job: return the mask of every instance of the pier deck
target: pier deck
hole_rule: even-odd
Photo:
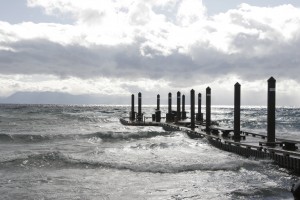
[[[123,125],[136,126],[158,126],[162,128],[167,131],[180,131],[184,132],[191,138],[205,138],[214,146],[220,149],[238,154],[244,156],[249,157],[253,157],[263,159],[271,159],[277,164],[282,167],[286,168],[297,174],[300,174],[300,152],[299,148],[300,144],[300,141],[289,140],[285,140],[277,137],[274,146],[266,146],[267,140],[267,136],[262,134],[256,133],[252,133],[248,131],[241,131],[241,139],[237,141],[233,139],[233,135],[232,130],[224,134],[224,128],[219,128],[215,126],[210,131],[206,131],[204,126],[199,125],[193,129],[189,128],[190,123],[186,122],[186,123],[181,122],[177,123],[155,122],[145,121],[139,122],[135,121],[131,121],[125,118],[121,118],[120,121]],[[285,149],[285,142],[293,143],[295,148],[296,149],[291,150]],[[219,130],[218,132],[215,130]],[[232,129],[225,129],[230,130]]]
[[[220,127],[211,120],[211,88],[207,86],[206,91],[205,122],[201,108],[202,94],[198,93],[198,113],[195,113],[195,89],[190,89],[190,115],[187,121],[185,106],[185,95],[182,95],[182,107],[181,104],[181,94],[179,90],[177,93],[177,107],[176,111],[172,110],[172,93],[168,93],[168,110],[165,114],[166,118],[165,122],[161,122],[162,114],[160,108],[160,94],[157,95],[157,107],[152,115],[152,122],[144,121],[148,119],[142,112],[142,94],[138,92],[138,112],[135,112],[134,99],[134,94],[132,94],[131,109],[128,120],[124,118],[120,120],[122,124],[136,126],[159,126],[168,131],[183,131],[191,138],[205,138],[214,146],[223,150],[235,153],[243,156],[274,160],[275,163],[300,175],[300,150],[299,152],[300,141],[289,139],[276,138],[276,103],[276,80],[272,77],[268,78],[267,103],[267,131],[266,135],[245,130],[241,130],[241,85],[237,82],[234,86],[234,99],[233,128],[228,128]]]

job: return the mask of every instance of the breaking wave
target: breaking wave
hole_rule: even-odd
[[[150,138],[158,136],[166,136],[172,134],[172,132],[158,131],[142,131],[138,132],[126,132],[128,133],[120,132],[99,132],[91,134],[85,135],[86,138],[96,137],[100,138],[104,140],[120,140],[133,139],[137,139]]]
[[[137,139],[150,138],[158,136],[166,136],[172,134],[171,132],[157,131],[151,131],[129,132],[116,132],[111,131],[107,132],[99,132],[87,134],[66,134],[54,135],[32,134],[0,134],[0,142],[9,142],[24,143],[28,143],[45,142],[53,140],[74,139],[83,139],[100,138],[104,141],[122,140]]]
[[[260,162],[258,161],[245,161],[241,162],[233,161],[224,161],[219,164],[213,163],[207,164],[201,163],[187,164],[173,163],[173,164],[153,162],[147,163],[129,162],[121,163],[123,162],[103,161],[94,161],[83,159],[74,158],[71,156],[65,155],[58,151],[54,151],[56,152],[52,152],[37,154],[33,154],[28,156],[24,158],[19,158],[0,162],[0,168],[53,168],[57,169],[62,168],[81,168],[85,169],[90,168],[101,168],[119,170],[127,170],[135,172],[156,173],[181,173],[195,171],[238,171],[243,167],[250,164],[252,167],[254,166],[258,167]]]

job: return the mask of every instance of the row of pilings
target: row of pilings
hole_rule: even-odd
[[[193,131],[196,126],[195,124],[197,123],[205,126],[205,131],[210,134],[211,124],[211,88],[207,86],[206,91],[206,115],[205,124],[203,118],[203,114],[201,111],[201,93],[198,94],[198,113],[195,114],[195,91],[192,89],[190,92],[190,127]],[[275,121],[276,99],[276,81],[272,76],[268,81],[268,86],[267,119],[267,141],[266,145],[270,146],[274,146],[275,142]],[[178,90],[177,95],[177,110],[172,112],[172,95],[170,92],[168,95],[168,111],[166,114],[166,123],[176,123],[181,120],[186,120],[187,118],[185,108],[185,95],[182,95]],[[241,96],[241,85],[237,82],[234,86],[234,134],[233,138],[237,141],[241,139],[240,136],[241,132],[240,127],[240,118]],[[140,122],[144,121],[144,117],[142,111],[142,94],[138,92],[138,112],[136,113],[134,109],[134,94],[132,94],[131,105],[130,120]],[[152,120],[157,122],[161,122],[160,99],[160,95],[157,95],[157,107],[154,114],[152,116]],[[181,99],[182,101],[182,110],[181,107]]]

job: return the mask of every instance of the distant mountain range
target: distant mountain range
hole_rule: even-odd
[[[66,93],[54,92],[17,92],[10,96],[5,98],[0,98],[0,103],[24,104],[103,104],[120,105],[124,104],[126,105],[130,105],[130,96],[126,97],[126,96],[101,95],[74,95]]]

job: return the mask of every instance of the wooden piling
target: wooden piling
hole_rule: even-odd
[[[275,145],[271,144],[275,142],[275,116],[276,92],[276,81],[272,76],[268,81],[268,96],[267,115],[267,145],[269,146],[273,146]]]
[[[180,99],[181,101],[181,94],[178,90],[177,95],[177,113],[176,114],[177,120],[180,120],[181,118],[181,107],[180,109],[181,104]]]
[[[166,115],[166,122],[173,122],[172,106],[172,94],[170,93],[168,93],[168,113]]]
[[[234,87],[234,140],[239,141],[240,141],[240,113],[241,95],[241,85],[237,82]]]
[[[212,88],[208,87],[206,89],[206,132],[209,132],[210,131],[211,119],[211,89]]]
[[[160,110],[160,95],[158,93],[157,98],[157,110]]]
[[[201,112],[201,103],[202,105],[201,100],[202,100],[201,93],[198,93],[198,113],[196,115],[196,121],[200,122],[201,125],[203,121],[203,114]]]
[[[190,102],[191,102],[190,106],[191,112],[190,111],[191,115],[191,129],[194,130],[195,126],[195,91],[192,89],[190,92]]]
[[[135,120],[135,110],[134,106],[135,108],[134,101],[134,94],[132,94],[131,97],[131,107],[130,120],[133,121]]]
[[[182,95],[182,117],[181,115],[182,120],[184,120],[188,117],[186,117],[185,104],[185,95]]]
[[[168,113],[170,113],[171,115],[172,109],[172,95],[170,92],[168,95]]]
[[[156,122],[160,122],[161,121],[161,117],[160,104],[160,96],[158,93],[157,98],[157,108],[155,112],[155,120]]]
[[[198,96],[198,113],[201,114],[201,93],[199,93]]]
[[[142,111],[142,95],[140,91],[138,94],[138,110],[137,121],[142,121],[143,120]]]

